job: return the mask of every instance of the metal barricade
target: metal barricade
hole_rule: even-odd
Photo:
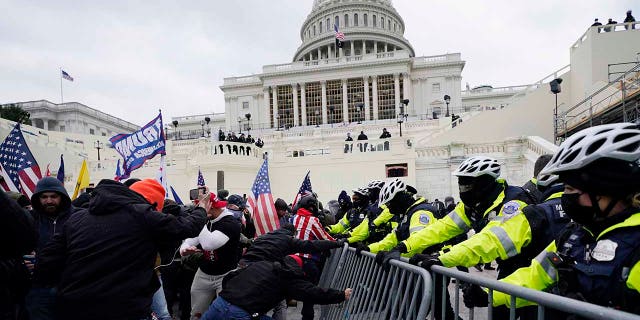
[[[325,265],[320,281],[320,287],[343,289],[352,287],[353,291],[350,301],[337,305],[322,306],[320,319],[425,319],[429,309],[429,304],[422,301],[430,301],[432,284],[430,274],[424,269],[399,261],[391,261],[389,268],[380,267],[375,262],[375,255],[368,252],[362,252],[361,256],[356,255],[355,249],[346,246],[341,249],[334,250]]]
[[[545,310],[549,308],[590,319],[609,319],[632,320],[640,320],[640,316],[625,312],[545,292],[514,285],[460,271],[450,268],[439,266],[432,267],[433,276],[456,279],[454,295],[452,302],[456,317],[459,313],[460,300],[460,294],[459,294],[461,282],[473,284],[488,288],[488,298],[487,319],[492,319],[493,312],[492,301],[492,294],[494,290],[506,293],[511,295],[509,314],[510,319],[516,319],[516,298],[522,298],[537,304],[537,320],[545,319]],[[444,295],[447,289],[443,284],[443,288],[434,288],[434,294],[440,294]],[[431,300],[432,308],[446,308],[444,296],[442,300],[442,305],[435,306],[435,299]],[[472,320],[474,316],[473,309],[469,310],[469,320]],[[449,281],[443,281],[444,285]]]

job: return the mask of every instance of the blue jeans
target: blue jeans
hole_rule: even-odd
[[[151,307],[151,311],[154,312],[159,320],[173,320],[169,312],[168,313],[168,308],[167,303],[162,285],[162,281],[160,280],[161,285],[159,289],[153,295]]]
[[[56,311],[55,309],[56,301],[56,288],[47,288],[35,287],[30,290],[25,299],[26,308],[29,314],[31,320],[52,320],[56,319],[55,315]]]
[[[251,315],[244,310],[226,301],[222,297],[218,296],[209,307],[207,311],[200,320],[252,320]],[[259,318],[261,320],[272,320],[272,318],[264,315]]]

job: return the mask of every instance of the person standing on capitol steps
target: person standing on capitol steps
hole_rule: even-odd
[[[617,123],[591,127],[576,133],[563,142],[541,174],[557,175],[564,184],[564,192],[561,197],[562,209],[574,221],[534,258],[528,267],[521,268],[500,281],[556,294],[640,315],[640,129],[637,124]],[[487,305],[487,293],[475,286],[468,300],[472,305]],[[510,305],[511,297],[504,293],[493,291],[493,306]],[[551,319],[567,318],[566,314],[547,309],[547,317]],[[516,307],[526,306],[532,303],[517,298]]]
[[[458,182],[461,200],[452,212],[443,218],[436,221],[427,227],[417,232],[413,233],[406,239],[400,243],[391,251],[385,254],[395,259],[401,253],[410,256],[420,253],[431,253],[439,251],[445,245],[452,245],[448,241],[460,235],[466,234],[471,228],[478,234],[493,219],[502,212],[504,205],[511,201],[520,208],[534,202],[529,193],[520,187],[508,185],[505,180],[499,179],[501,166],[496,159],[484,156],[474,156],[463,161],[453,174],[458,177]],[[447,307],[445,317],[439,316],[440,308],[435,308],[436,316],[444,319],[453,319],[453,310],[449,301],[448,291],[445,296]],[[436,287],[442,287],[442,277],[435,277]],[[436,305],[440,305],[441,295],[436,295]],[[503,277],[507,275],[504,270],[500,270],[498,276]]]
[[[538,177],[537,185],[546,201],[540,204],[521,207],[521,202],[511,201],[505,204],[500,215],[490,222],[479,232],[467,240],[435,254],[418,254],[410,259],[410,263],[416,264],[430,271],[432,265],[440,265],[448,267],[468,267],[498,259],[501,274],[508,274],[521,267],[529,265],[530,261],[556,237],[567,225],[571,220],[567,217],[562,209],[561,198],[563,187],[556,175],[542,175]],[[534,307],[526,310],[518,310],[517,315],[520,319],[535,319],[537,313]],[[498,319],[507,318],[509,313],[508,308],[494,308],[494,318]]]

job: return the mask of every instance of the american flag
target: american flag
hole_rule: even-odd
[[[310,180],[310,171],[308,171],[296,196],[293,202],[293,207],[295,207],[295,205],[299,199],[308,194],[312,193],[312,188]]]
[[[338,48],[342,48],[342,43],[345,39],[345,37],[344,33],[339,31],[338,26],[337,24],[334,24],[335,35],[336,41],[336,47]]]
[[[204,187],[206,185],[202,174],[200,170],[200,168],[198,172],[197,186],[200,187]]]
[[[20,129],[20,125],[18,122],[0,146],[0,174],[4,179],[0,183],[5,191],[17,191],[22,193],[29,197],[33,194],[37,183],[42,177],[41,171],[36,161],[28,147]]]
[[[268,160],[265,159],[255,179],[252,189],[253,198],[250,197],[249,203],[253,209],[253,215],[256,227],[256,237],[275,230],[280,227],[271,192],[270,183],[268,172]]]
[[[63,70],[61,70],[62,75],[62,79],[63,78],[69,81],[73,82],[74,80],[75,79],[68,74],[68,73]]]

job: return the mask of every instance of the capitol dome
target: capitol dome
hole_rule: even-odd
[[[415,56],[414,50],[408,40],[404,38],[405,23],[393,6],[390,0],[314,0],[311,12],[301,27],[300,34],[302,43],[295,53],[293,61],[306,61],[328,59],[344,56],[360,56],[366,54],[389,52],[403,50],[407,50],[410,56]],[[340,31],[346,34],[342,49],[336,56],[334,25],[338,25]]]

